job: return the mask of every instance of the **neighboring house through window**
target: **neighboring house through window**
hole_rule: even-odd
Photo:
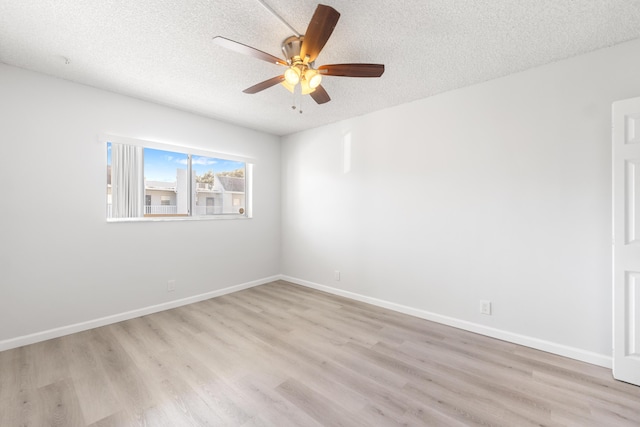
[[[207,155],[199,150],[187,150],[182,147],[175,147],[141,141],[114,142],[110,138],[107,142],[107,219],[114,220],[129,218],[184,217],[204,218],[217,216],[236,217],[248,217],[247,203],[248,199],[247,183],[251,164],[239,159],[227,158],[217,155]]]

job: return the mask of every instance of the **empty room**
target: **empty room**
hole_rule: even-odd
[[[480,0],[334,1],[323,3],[301,0],[76,1],[0,0],[0,180],[2,184],[0,237],[0,427],[83,426],[640,426],[640,138],[640,3],[636,0]]]

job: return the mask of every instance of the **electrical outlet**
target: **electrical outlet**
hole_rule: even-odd
[[[481,300],[480,303],[480,312],[481,314],[490,315],[492,314],[492,305],[491,301],[487,300]]]
[[[336,281],[340,281],[340,271],[336,270],[334,272],[334,280]]]
[[[168,292],[172,292],[175,291],[176,281],[177,280],[168,280],[167,289]]]

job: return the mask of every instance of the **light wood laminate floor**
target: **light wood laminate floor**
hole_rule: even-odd
[[[4,427],[25,426],[278,426],[489,426],[640,426],[640,388],[613,380],[610,370],[460,330],[280,281],[190,305],[0,353],[0,425]]]

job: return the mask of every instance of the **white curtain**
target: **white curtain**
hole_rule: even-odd
[[[112,218],[127,218],[142,217],[144,213],[143,209],[144,189],[143,160],[143,147],[131,145],[112,143],[111,153],[112,207]]]

